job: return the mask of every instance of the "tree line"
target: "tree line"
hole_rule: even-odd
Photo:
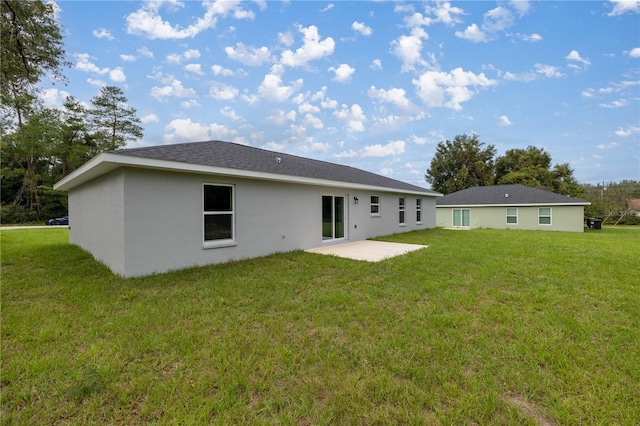
[[[431,186],[433,190],[446,194],[456,192],[470,187],[509,184],[519,184],[590,201],[592,205],[585,207],[585,217],[609,218],[611,223],[621,218],[620,223],[627,224],[640,224],[640,218],[632,212],[631,200],[640,199],[640,181],[626,180],[619,183],[611,183],[599,185],[580,184],[573,175],[573,170],[568,163],[552,165],[551,155],[541,148],[530,146],[525,149],[520,148],[507,150],[504,155],[496,157],[496,148],[492,145],[486,145],[480,141],[478,135],[464,135],[457,135],[454,139],[440,142],[437,146],[435,154],[425,175],[425,179]]]
[[[88,106],[72,96],[67,97],[62,109],[45,108],[41,100],[39,84],[46,76],[59,83],[66,83],[63,69],[71,64],[66,61],[62,36],[55,15],[54,5],[40,0],[15,1],[1,0],[0,5],[0,21],[2,29],[0,43],[0,107],[3,115],[0,124],[0,196],[3,223],[29,222],[66,214],[66,194],[52,190],[53,184],[80,166],[96,154],[125,146],[127,141],[142,138],[143,130],[135,109],[130,107],[122,90],[115,86],[103,86]]]

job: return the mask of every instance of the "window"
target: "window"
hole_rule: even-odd
[[[399,201],[399,222],[400,226],[405,224],[405,198],[400,196]]]
[[[371,216],[380,216],[380,197],[378,196],[371,196],[370,199],[370,208]]]
[[[220,243],[233,242],[235,238],[234,225],[234,201],[233,197],[234,187],[231,185],[221,185],[205,184],[203,194],[204,238],[204,243],[211,246],[220,245]]]
[[[506,223],[509,224],[517,224],[518,222],[518,209],[516,208],[507,208],[506,211]]]
[[[421,220],[421,198],[417,198],[416,201],[416,221],[419,225],[422,221]]]
[[[539,208],[538,211],[538,221],[539,225],[551,225],[551,208]]]
[[[453,209],[453,227],[466,227],[470,226],[470,209]]]

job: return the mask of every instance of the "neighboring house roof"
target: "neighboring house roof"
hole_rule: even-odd
[[[628,202],[629,210],[632,211],[640,212],[640,199],[629,199]]]
[[[513,185],[504,185],[482,186],[470,188],[446,195],[436,201],[436,207],[470,206],[518,206],[541,205],[589,205],[591,202],[543,190],[522,185],[515,184]]]
[[[199,142],[117,150],[100,154],[56,184],[56,189],[67,190],[79,185],[117,168],[127,166],[201,173],[213,173],[222,175],[311,184],[330,185],[352,188],[356,187],[385,189],[425,195],[442,196],[437,192],[352,167],[257,148],[224,141]]]

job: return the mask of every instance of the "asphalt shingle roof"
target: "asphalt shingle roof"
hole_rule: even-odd
[[[517,205],[540,204],[564,204],[568,205],[573,204],[590,204],[587,201],[566,196],[539,189],[529,187],[522,185],[515,184],[513,185],[504,185],[482,186],[469,188],[453,193],[444,196],[436,200],[436,206],[462,206],[485,205]]]
[[[181,162],[191,164],[227,168],[250,171],[335,181],[383,187],[401,190],[414,191],[439,195],[439,193],[417,186],[352,167],[257,148],[224,141],[198,142],[127,149],[111,151],[111,153],[150,159]]]

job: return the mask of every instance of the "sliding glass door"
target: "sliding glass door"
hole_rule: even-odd
[[[323,240],[340,239],[345,237],[345,196],[322,196],[322,236]]]

